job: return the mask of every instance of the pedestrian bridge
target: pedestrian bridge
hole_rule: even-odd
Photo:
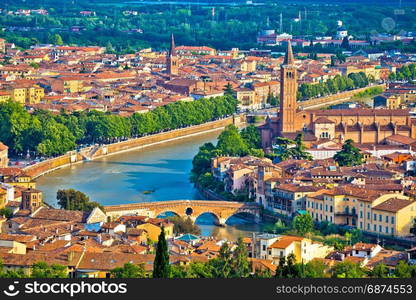
[[[195,222],[197,218],[203,214],[209,213],[215,216],[219,225],[224,225],[231,216],[241,213],[251,214],[256,222],[260,221],[260,206],[255,203],[224,201],[198,200],[173,200],[170,201],[146,202],[122,205],[106,206],[104,208],[106,215],[113,220],[121,216],[130,215],[141,215],[154,218],[164,213],[170,212],[183,217],[190,217]]]

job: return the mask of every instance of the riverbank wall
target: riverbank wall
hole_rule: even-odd
[[[54,171],[61,168],[67,167],[81,163],[86,160],[93,160],[111,155],[118,154],[128,151],[135,150],[158,144],[176,140],[222,129],[227,126],[233,124],[237,126],[240,126],[244,124],[246,120],[244,114],[232,116],[222,119],[184,128],[169,131],[119,142],[111,144],[107,144],[98,146],[93,146],[76,151],[71,151],[61,156],[43,161],[23,168],[24,171],[33,178],[35,178]]]

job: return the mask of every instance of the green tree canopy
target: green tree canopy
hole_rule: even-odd
[[[67,269],[65,266],[56,264],[48,265],[47,263],[43,262],[37,262],[32,266],[32,270],[31,277],[34,278],[66,278],[68,277],[67,273]]]
[[[61,189],[57,191],[57,201],[59,206],[64,209],[71,210],[78,210],[87,212],[92,211],[95,207],[99,207],[103,211],[103,207],[97,202],[90,201],[89,197],[83,193],[74,189]]]
[[[338,164],[340,166],[352,166],[361,165],[363,162],[363,157],[359,149],[354,146],[353,144],[353,140],[349,139],[347,140],[346,140],[342,147],[342,150],[338,152],[334,155],[334,159]]]
[[[110,273],[112,278],[144,278],[146,277],[146,273],[143,265],[136,265],[132,263],[126,263],[121,267],[115,268],[110,271]]]
[[[296,216],[293,220],[293,227],[297,232],[299,235],[303,236],[308,233],[312,232],[314,227],[314,223],[312,217],[309,213],[304,213],[306,214],[301,214]]]

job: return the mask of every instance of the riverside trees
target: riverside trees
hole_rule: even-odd
[[[88,143],[108,143],[132,137],[137,137],[160,132],[199,124],[231,115],[236,111],[237,100],[230,96],[224,96],[207,99],[203,99],[191,102],[177,102],[163,106],[142,114],[136,113],[129,117],[124,117],[96,111],[86,112],[77,112],[73,114],[68,114],[61,112],[58,116],[46,111],[36,111],[30,114],[19,104],[14,102],[5,102],[0,104],[0,141],[7,145],[12,155],[23,155],[29,152],[36,155],[45,156],[56,156],[75,149],[76,145]]]
[[[366,87],[370,83],[371,79],[367,77],[363,71],[358,73],[352,73],[347,76],[343,76],[337,75],[332,79],[328,79],[327,81],[314,84],[301,84],[299,88],[298,97],[300,101],[318,97],[326,96],[332,94],[349,90]]]

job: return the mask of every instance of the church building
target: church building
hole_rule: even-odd
[[[359,108],[355,109],[311,110],[302,110],[298,108],[296,99],[298,87],[297,78],[297,68],[294,62],[294,57],[290,41],[288,42],[284,61],[280,68],[280,107],[277,118],[267,118],[265,124],[259,127],[261,133],[263,149],[270,150],[273,142],[277,136],[285,137],[293,139],[300,133],[303,133],[306,146],[323,140],[327,141],[331,140],[341,143],[348,139],[352,139],[355,143],[364,144],[382,144],[386,138],[395,135],[416,138],[416,122],[410,118],[409,110],[403,109],[373,109]]]

